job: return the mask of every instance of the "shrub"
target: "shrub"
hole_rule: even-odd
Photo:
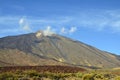
[[[39,73],[37,71],[33,70],[28,70],[30,71],[24,71],[24,75],[25,75],[31,78],[33,77],[37,77],[37,76],[41,77]]]
[[[78,73],[75,74],[75,77],[82,78],[83,77],[83,73],[78,72]]]
[[[120,80],[120,76],[118,76],[114,78],[116,79],[114,80]]]
[[[0,80],[13,80],[15,76],[16,75],[10,72],[4,72],[6,73],[1,73],[0,76]]]
[[[98,79],[103,80],[104,78],[103,74],[97,74],[94,78],[97,80]]]
[[[94,80],[94,78],[95,74],[87,74],[83,75],[83,76],[82,80]]]

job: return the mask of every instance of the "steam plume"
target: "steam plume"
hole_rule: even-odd
[[[73,33],[78,29],[75,27],[71,27],[71,30],[70,28],[69,33]]]
[[[51,26],[47,26],[46,30],[43,31],[43,35],[46,36],[51,36],[55,33],[51,30]]]

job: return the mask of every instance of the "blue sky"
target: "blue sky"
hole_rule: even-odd
[[[52,31],[58,34],[66,36],[72,38],[72,39],[81,41],[85,43],[106,51],[118,54],[120,55],[120,0],[0,0],[0,37],[23,34],[34,32],[35,32],[41,29],[44,30],[49,27]]]

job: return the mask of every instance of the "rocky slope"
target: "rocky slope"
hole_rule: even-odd
[[[78,41],[75,41],[71,39],[55,34],[49,35],[43,35],[45,34],[41,31],[37,31],[39,32],[27,34],[16,36],[10,36],[2,38],[0,38],[0,62],[1,66],[12,65],[71,65],[80,66],[95,67],[106,68],[119,67],[120,65],[120,60],[119,56],[111,54],[107,52],[102,51],[96,48]],[[104,44],[103,45],[104,47]]]

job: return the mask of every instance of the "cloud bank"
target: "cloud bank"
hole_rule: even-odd
[[[39,29],[44,30],[46,27],[45,34],[46,36],[48,33],[53,34],[49,31],[52,30],[56,30],[52,32],[55,32],[63,34],[73,34],[75,32],[79,31],[82,27],[88,29],[88,28],[92,30],[101,31],[107,31],[111,33],[120,33],[120,10],[100,10],[102,11],[92,10],[94,11],[90,10],[92,11],[85,11],[77,12],[77,14],[75,14],[67,16],[61,16],[63,15],[57,16],[52,18],[48,16],[48,17],[43,18],[43,17],[26,16],[25,18],[23,15],[22,19],[20,16],[0,16],[0,32],[4,32],[8,30],[9,32],[13,30],[17,32],[17,31],[19,32],[23,30],[25,32],[39,31],[37,30]],[[46,28],[47,25],[51,25],[50,26]],[[6,27],[1,27],[1,26],[5,26]]]

